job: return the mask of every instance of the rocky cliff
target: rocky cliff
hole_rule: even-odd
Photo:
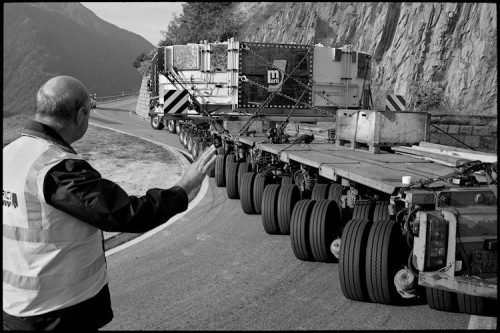
[[[354,50],[372,54],[371,71],[372,92],[375,109],[384,109],[386,94],[396,94],[405,96],[408,110],[421,110],[439,114],[484,115],[497,115],[497,5],[493,3],[418,3],[384,2],[378,3],[356,2],[285,2],[281,3],[265,2],[244,2],[235,4],[235,11],[246,16],[246,25],[240,40],[279,43],[313,44],[320,43],[326,46],[340,47],[350,43]]]

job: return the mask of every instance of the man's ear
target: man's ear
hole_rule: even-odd
[[[85,117],[87,116],[88,112],[85,107],[80,107],[77,112],[75,119],[75,123],[78,125],[82,122]]]

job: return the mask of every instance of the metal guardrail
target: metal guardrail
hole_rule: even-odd
[[[110,101],[124,99],[139,95],[139,92],[135,93],[125,94],[110,96],[96,97],[96,103],[108,101]]]

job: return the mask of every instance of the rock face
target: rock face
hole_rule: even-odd
[[[245,29],[239,40],[275,43],[322,44],[326,46],[340,47],[350,43],[354,50],[372,55],[371,70],[372,95],[375,109],[385,109],[386,94],[404,95],[407,101],[407,111],[425,111],[439,114],[484,115],[497,115],[497,5],[493,3],[412,3],[390,2],[373,3],[357,2],[290,2],[274,3],[258,2],[254,3],[236,3],[235,12],[244,13],[246,20]]]

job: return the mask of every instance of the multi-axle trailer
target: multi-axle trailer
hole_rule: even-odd
[[[368,55],[352,52],[350,47],[339,49],[317,46],[240,43],[232,41],[224,44],[199,44],[165,47],[158,54],[154,68],[158,105],[151,110],[152,126],[157,129],[166,124],[195,158],[203,148],[213,143],[220,148],[211,174],[217,187],[226,187],[228,199],[240,199],[242,210],[247,214],[261,214],[264,231],[269,234],[290,234],[292,251],[299,260],[339,263],[339,284],[345,297],[353,300],[391,304],[404,304],[425,299],[432,309],[490,316],[497,303],[497,230],[496,155],[477,152],[429,143],[429,115],[425,113],[367,110],[365,102],[370,99],[367,83]],[[300,133],[305,125],[320,124],[325,130],[323,136]]]

